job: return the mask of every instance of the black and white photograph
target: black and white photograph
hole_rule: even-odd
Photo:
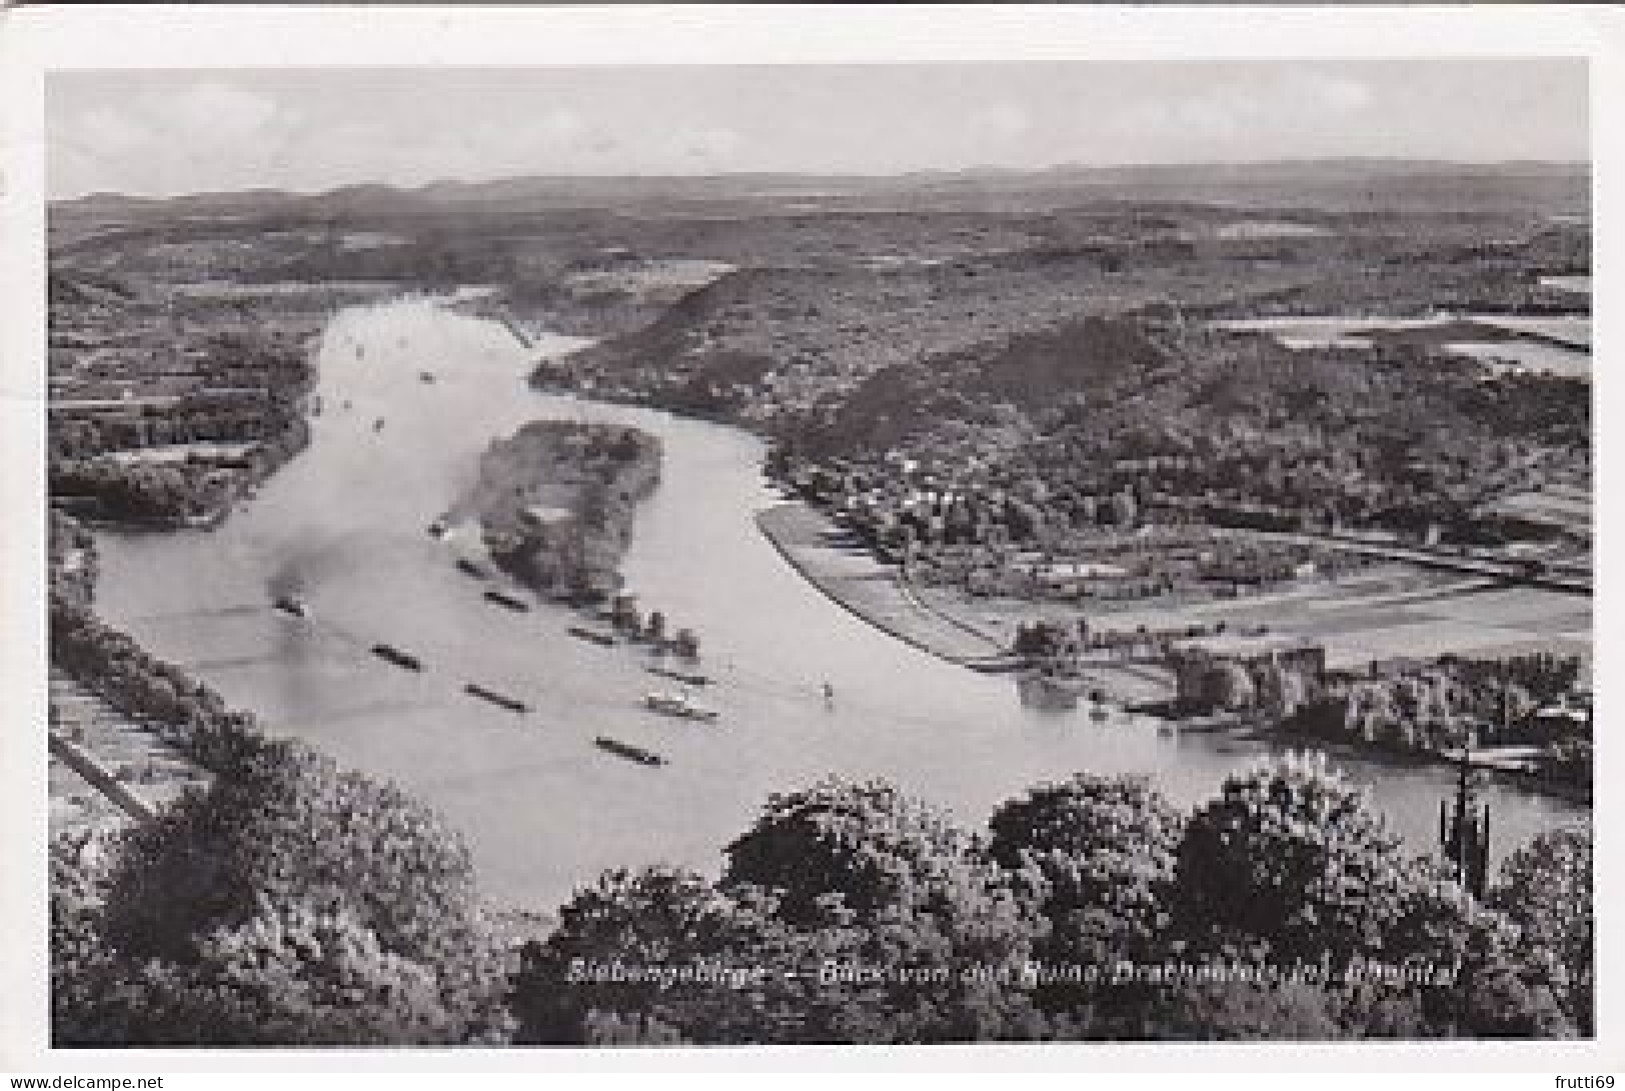
[[[764,62],[213,64],[207,55],[43,73],[41,577],[43,723],[14,723],[42,765],[49,1048],[81,1050],[997,1044],[1550,1042],[1597,1039],[1593,670],[1593,66],[1579,55],[1205,56],[1194,39],[1188,56]]]

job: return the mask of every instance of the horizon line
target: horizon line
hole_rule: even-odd
[[[1209,169],[1340,164],[1356,165],[1431,166],[1489,169],[1495,168],[1538,167],[1592,170],[1593,159],[1516,158],[1512,159],[1474,159],[1384,155],[1353,155],[1214,160],[1210,159],[1142,161],[1088,164],[1071,161],[1039,166],[981,164],[958,167],[920,167],[894,171],[831,171],[776,169],[730,170],[689,173],[660,172],[580,173],[571,172],[510,174],[481,178],[441,177],[421,182],[401,182],[382,179],[340,183],[316,189],[269,186],[250,186],[159,194],[100,189],[69,196],[46,197],[47,206],[99,199],[158,202],[255,194],[312,199],[360,189],[381,188],[408,194],[446,186],[474,187],[520,182],[648,181],[692,182],[709,180],[792,179],[880,182],[935,176],[971,175],[1034,176],[1070,171],[1079,173],[1171,169]]]

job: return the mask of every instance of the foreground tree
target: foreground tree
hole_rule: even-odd
[[[1332,960],[1340,965],[1363,953],[1384,953],[1384,936],[1401,915],[1408,867],[1398,839],[1368,806],[1365,793],[1328,769],[1323,756],[1291,755],[1226,779],[1218,798],[1196,811],[1189,823],[1179,856],[1175,908],[1180,930],[1202,950],[1263,943],[1277,962]]]
[[[1359,1036],[1555,1038],[1574,1032],[1558,1001],[1568,977],[1547,946],[1524,941],[1515,922],[1495,908],[1481,905],[1435,861],[1408,856],[1366,803],[1364,793],[1327,769],[1323,758],[1280,758],[1228,780],[1215,800],[1192,816],[1181,851],[1175,900],[1177,929],[1188,940],[1187,951],[1199,959],[1223,959],[1312,984],[1326,994],[1329,1015],[1343,1033]]]
[[[769,994],[784,1002],[785,972],[798,967],[779,958],[787,934],[753,898],[724,895],[693,872],[653,866],[637,872],[618,870],[604,873],[593,886],[580,890],[560,911],[560,923],[545,943],[526,944],[510,995],[510,1005],[519,1022],[518,1041],[545,1044],[678,1044],[684,1042],[739,1043],[797,1040],[796,1021],[780,1006],[769,1007]]]
[[[498,1035],[503,1025],[496,953],[484,921],[467,849],[429,809],[292,741],[243,740],[232,767],[218,771],[211,788],[184,795],[151,825],[131,829],[115,848],[100,933],[140,987],[174,994],[168,1002],[149,992],[143,1006],[179,1020],[147,1028],[153,1040],[186,1040],[193,1004],[222,1013],[214,1028],[226,1041],[267,1040],[243,1028],[261,1025],[301,1037],[292,1041],[327,1041],[328,1028],[350,1025],[346,996],[417,997],[428,987],[434,1002],[408,1004],[398,1019],[381,1011],[369,1015],[368,1041],[387,1041],[393,1032],[432,1042]],[[266,1007],[280,1000],[291,1006],[273,1011]]]
[[[1035,990],[1046,1011],[1070,1010],[1096,1033],[1113,1034],[1132,1024],[1147,992],[1137,985],[1114,979],[1125,965],[1151,963],[1162,957],[1169,921],[1169,908],[1184,820],[1143,777],[1108,778],[1082,773],[1063,783],[1042,785],[1000,806],[990,818],[989,856],[1009,872],[1033,871],[1043,880],[1041,910],[1048,931],[1034,946],[1038,961],[1051,968],[1051,983]],[[1100,973],[1096,982],[1069,980],[1069,972],[1090,968]]]
[[[105,964],[95,980],[105,992],[95,1003],[96,1022],[78,1024],[88,1041],[74,1042],[71,1032],[63,1043],[168,1046],[247,1045],[414,1045],[455,1044],[469,1040],[466,1016],[448,1007],[435,969],[383,950],[375,933],[359,924],[349,910],[318,911],[300,903],[265,910],[239,926],[220,929],[200,939],[192,956],[184,961],[123,958]]]
[[[1064,783],[1042,785],[1000,806],[991,816],[988,855],[1004,869],[1035,868],[1048,885],[1043,909],[1053,929],[1046,949],[1079,957],[1094,957],[1109,951],[1124,953],[1143,939],[1158,935],[1168,923],[1166,900],[1173,883],[1183,827],[1182,818],[1143,777],[1105,778],[1082,772]]]
[[[1039,1026],[1015,972],[1028,952],[1037,921],[1006,875],[980,855],[976,841],[940,814],[881,783],[854,785],[829,780],[806,791],[773,798],[754,827],[730,846],[728,872],[715,887],[687,873],[658,869],[610,873],[570,902],[548,943],[527,946],[512,997],[525,1041],[585,1041],[598,1034],[616,1040],[728,1042],[935,1041],[1033,1035]]]
[[[1543,833],[1504,863],[1502,880],[1490,893],[1490,902],[1505,911],[1522,929],[1524,943],[1548,948],[1561,962],[1568,981],[1560,999],[1568,1016],[1585,1036],[1595,1034],[1594,987],[1595,942],[1592,832],[1588,827],[1572,826]]]
[[[1029,998],[1017,979],[1042,928],[1036,873],[1009,873],[989,861],[978,841],[937,810],[880,781],[853,784],[832,778],[801,792],[772,797],[755,825],[728,847],[723,889],[760,888],[774,895],[774,916],[796,930],[815,935],[827,961],[841,962],[874,980],[849,983],[847,1026],[864,1041],[960,1040],[1036,1034]]]

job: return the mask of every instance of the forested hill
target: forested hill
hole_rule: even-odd
[[[1101,166],[1066,164],[1044,169],[977,169],[926,171],[887,176],[740,173],[705,176],[632,177],[534,176],[478,181],[444,180],[410,188],[386,184],[348,185],[313,194],[264,189],[158,197],[101,192],[52,202],[52,216],[155,222],[200,217],[298,213],[325,220],[365,214],[422,215],[460,206],[504,212],[676,202],[686,203],[792,201],[837,207],[907,196],[913,204],[980,204],[988,194],[1032,206],[1063,206],[1081,200],[1119,199],[1206,202],[1218,199],[1243,208],[1302,202],[1346,209],[1448,201],[1462,210],[1526,204],[1533,198],[1581,214],[1589,208],[1590,172],[1588,164],[1557,162],[1466,163],[1424,160],[1338,158],[1282,161]]]

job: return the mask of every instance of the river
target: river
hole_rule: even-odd
[[[1121,718],[1098,724],[1083,715],[1024,708],[1010,679],[975,674],[893,640],[836,606],[790,570],[753,524],[753,513],[778,500],[760,476],[761,441],[737,429],[641,409],[534,393],[523,381],[537,351],[564,351],[576,342],[556,336],[527,351],[503,327],[418,298],[343,310],[330,323],[319,350],[321,407],[309,446],[224,525],[212,531],[102,535],[101,612],[157,654],[183,665],[278,732],[298,737],[373,775],[393,779],[440,810],[468,838],[486,889],[500,899],[549,911],[604,868],[666,861],[715,872],[723,845],[747,826],[771,793],[806,785],[826,774],[889,778],[977,825],[997,803],[1031,784],[1081,771],[1146,773],[1180,805],[1211,797],[1225,775],[1266,751],[1266,744]],[[624,573],[644,604],[699,632],[713,685],[704,699],[723,713],[715,725],[663,718],[641,709],[646,652],[588,644],[566,633],[576,616],[552,606],[521,614],[494,607],[453,563],[466,529],[437,541],[425,529],[471,479],[479,451],[528,420],[558,416],[632,423],[661,437],[665,452],[662,484],[640,510]],[[1418,852],[1434,847],[1438,802],[1453,790],[1447,769],[1339,757]],[[1497,856],[1541,830],[1590,810],[1502,785],[1491,788]],[[591,744],[604,734],[662,753],[670,763],[655,769],[617,758]],[[522,717],[462,693],[469,680],[524,698],[535,711]],[[367,650],[384,640],[422,658],[422,675],[395,668]],[[310,603],[312,618],[299,620],[269,608],[272,593],[295,590]]]

